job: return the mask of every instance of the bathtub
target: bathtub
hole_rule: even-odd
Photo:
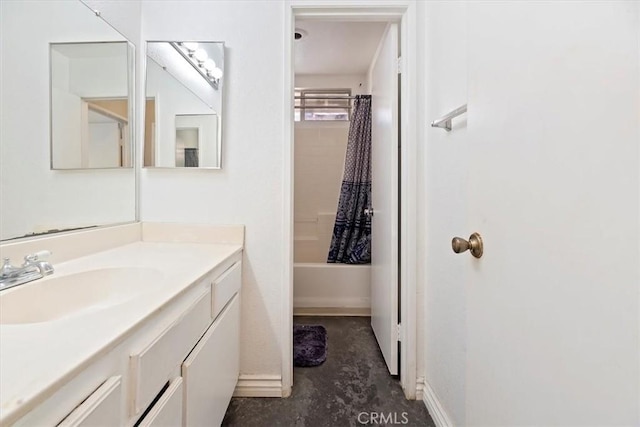
[[[294,315],[335,315],[366,316],[370,315],[370,265],[360,265],[317,263],[294,263]]]

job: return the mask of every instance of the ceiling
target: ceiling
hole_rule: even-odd
[[[362,74],[366,73],[372,61],[387,24],[386,22],[343,22],[309,21],[297,20],[295,28],[303,30],[307,33],[301,40],[294,41],[295,55],[295,74]]]

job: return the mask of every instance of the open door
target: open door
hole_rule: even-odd
[[[398,202],[398,82],[397,68],[398,48],[398,24],[390,24],[382,40],[370,72],[370,79],[372,99],[372,191],[373,216],[372,221],[372,260],[371,283],[371,325],[390,373],[394,375],[398,374]]]

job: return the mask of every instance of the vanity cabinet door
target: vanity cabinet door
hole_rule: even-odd
[[[238,380],[239,370],[240,304],[240,295],[236,294],[204,335],[182,366],[182,375],[185,385],[185,398],[183,426],[220,426]]]
[[[121,376],[116,376],[108,379],[86,399],[57,426],[62,427],[82,427],[109,426],[118,426],[122,424],[121,393]]]
[[[148,406],[166,383],[180,369],[181,363],[209,326],[211,321],[210,312],[211,291],[209,287],[186,311],[185,313],[143,349],[133,353],[130,359],[132,388],[133,392],[132,415],[137,415]]]

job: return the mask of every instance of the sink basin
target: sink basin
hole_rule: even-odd
[[[47,322],[83,312],[108,308],[123,303],[143,294],[157,286],[162,275],[159,271],[151,268],[127,267],[123,268],[109,268],[90,270],[68,275],[52,276],[15,287],[0,293],[0,324],[18,324]]]

